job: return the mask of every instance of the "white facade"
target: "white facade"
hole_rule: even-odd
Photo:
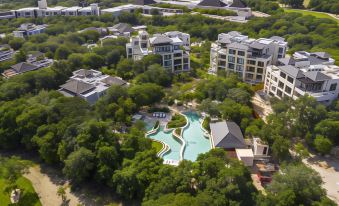
[[[242,161],[243,162],[245,166],[249,166],[249,167],[253,166],[254,156],[252,150],[253,149],[235,149],[238,160]]]
[[[259,138],[253,138],[253,153],[255,157],[268,156],[268,152],[269,148],[268,144],[263,143],[261,139]]]
[[[265,81],[264,90],[268,95],[276,97],[280,99],[286,96],[291,98],[296,99],[301,96],[308,95],[314,97],[317,101],[322,103],[326,105],[330,104],[333,100],[337,99],[339,94],[339,67],[334,65],[313,65],[306,67],[300,68],[290,65],[285,66],[270,66],[267,68]]]
[[[156,34],[151,37],[149,35],[146,31],[139,31],[138,36],[130,38],[130,43],[126,44],[127,57],[136,60],[140,60],[145,56],[149,54],[158,54],[162,56],[162,66],[172,72],[181,72],[190,70],[190,63],[189,50],[190,38],[189,34],[184,33],[176,31],[172,32],[168,32],[164,34]]]
[[[228,72],[234,72],[244,81],[254,84],[259,83],[264,81],[264,76],[267,65],[275,64],[279,58],[283,58],[285,56],[287,48],[287,41],[286,43],[282,37],[272,37],[269,39],[264,38],[256,39],[251,39],[247,36],[243,35],[238,32],[233,31],[226,34],[224,33],[218,35],[218,40],[211,45],[210,62],[210,71],[215,73],[219,70],[224,70]]]
[[[15,53],[15,51],[9,47],[1,46],[0,44],[0,62],[8,60],[13,58]]]

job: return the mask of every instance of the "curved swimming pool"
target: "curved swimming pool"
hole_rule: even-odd
[[[200,126],[200,117],[197,113],[189,112],[184,114],[187,118],[190,124],[184,129],[182,137],[185,142],[185,147],[183,151],[183,159],[194,161],[196,160],[199,154],[207,152],[211,149],[210,140],[204,136],[204,133]],[[176,138],[172,136],[172,131],[168,132],[163,131],[164,126],[161,126],[157,132],[148,136],[149,138],[158,140],[163,142],[170,147],[170,151],[167,152],[161,157],[165,160],[171,160],[180,161],[180,155],[181,149],[184,145]]]

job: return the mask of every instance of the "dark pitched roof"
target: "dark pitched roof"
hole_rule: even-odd
[[[296,78],[302,77],[302,73],[299,69],[295,67],[290,65],[285,65],[287,66],[279,66],[279,69],[284,72],[290,75],[291,77]]]
[[[205,6],[216,7],[224,7],[228,5],[226,4],[220,0],[203,0],[197,5],[201,6]]]
[[[241,148],[246,148],[246,144],[239,126],[234,122],[228,121],[224,121],[220,122],[212,123],[210,125],[213,141],[215,147],[221,147],[226,149]]]
[[[248,48],[248,46],[237,42],[234,42],[230,44],[227,46],[230,48],[240,49],[245,50],[249,49]]]
[[[10,67],[12,68],[12,69],[18,73],[22,73],[34,70],[36,70],[38,67],[34,65],[24,62],[23,62],[16,64]]]
[[[248,6],[241,0],[233,0],[233,3],[229,6],[232,7],[241,8],[245,8]]]
[[[87,83],[77,80],[72,80],[60,86],[63,89],[71,92],[76,94],[80,94],[90,90],[96,87],[92,85],[88,83]]]
[[[313,52],[315,53],[311,53],[311,55],[314,55],[318,57],[323,59],[327,59],[331,57],[331,55],[325,52]]]
[[[77,71],[76,74],[77,75],[85,77],[88,77],[93,75],[94,71],[85,69],[81,69]]]
[[[254,41],[256,42],[251,43],[250,46],[252,48],[256,49],[261,50],[265,48],[265,45],[261,43]]]
[[[330,77],[326,75],[321,72],[317,71],[308,71],[310,72],[305,72],[304,75],[310,79],[314,81],[324,81],[332,78],[330,78]]]
[[[123,86],[127,84],[127,82],[121,79],[121,78],[109,76],[109,77],[106,78],[102,80],[102,82],[109,85],[110,86],[115,85],[119,86]]]
[[[144,5],[155,4],[158,3],[153,0],[135,0],[135,4],[140,5]]]
[[[154,38],[151,39],[151,44],[157,44],[168,43],[172,42],[172,38],[171,40],[169,37],[162,35],[155,35]]]
[[[133,32],[134,30],[129,24],[123,23],[119,23],[115,25],[111,28],[114,29],[118,30],[120,33],[130,32]]]

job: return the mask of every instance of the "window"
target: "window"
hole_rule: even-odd
[[[284,83],[280,81],[279,80],[278,87],[282,89],[284,88]]]
[[[218,65],[221,66],[226,66],[226,62],[224,61],[219,61]]]
[[[277,91],[277,96],[282,97],[282,91],[278,90]]]
[[[258,61],[258,66],[263,67],[264,67],[264,62],[260,61]]]
[[[229,70],[230,69],[234,69],[235,67],[235,65],[230,63],[228,65]]]
[[[292,77],[288,76],[287,78],[288,82],[291,82],[289,83],[293,84],[294,80]]]
[[[271,89],[272,91],[276,91],[276,87],[274,86],[272,86]]]
[[[237,63],[240,64],[244,64],[244,59],[242,58],[237,58]]]
[[[252,60],[248,60],[247,63],[247,64],[256,65],[256,61]]]
[[[243,65],[237,65],[236,68],[237,71],[243,71]]]
[[[238,51],[238,55],[240,56],[244,56],[245,54],[245,52],[243,51]]]
[[[179,50],[180,46],[179,48],[179,45],[174,45],[174,50]]]
[[[164,60],[170,60],[171,59],[171,55],[164,55]]]
[[[335,84],[331,84],[329,91],[335,91],[337,87],[337,83],[333,83]]]
[[[226,59],[226,55],[219,55],[219,58],[224,59]]]
[[[232,63],[235,63],[235,57],[231,56],[228,56],[228,61]]]
[[[279,47],[279,53],[283,53],[284,49],[285,48]]]
[[[262,80],[262,75],[258,75],[260,74],[256,75],[256,80]]]
[[[235,55],[236,54],[236,50],[230,49],[229,50],[229,54],[231,54]]]
[[[246,74],[246,78],[249,79],[253,79],[253,74],[248,74],[250,73]]]
[[[258,73],[262,74],[263,72],[263,68],[257,68],[257,73]]]
[[[286,78],[286,74],[284,72],[280,72],[280,76],[285,79]]]
[[[255,68],[251,66],[248,66],[247,69],[248,72],[254,72],[255,70]]]
[[[289,94],[291,94],[292,89],[290,87],[286,86],[285,88],[285,92]]]
[[[277,82],[277,77],[272,76],[272,80],[275,82]]]

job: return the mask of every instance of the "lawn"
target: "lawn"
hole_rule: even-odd
[[[157,153],[162,149],[163,145],[161,143],[154,141],[152,141],[152,148],[155,148]]]
[[[326,14],[312,11],[300,10],[296,9],[292,9],[284,8],[285,12],[293,12],[300,13],[304,15],[311,15],[316,17],[317,18],[325,18],[333,20],[337,22],[338,24],[339,22],[339,20],[336,19]]]
[[[19,206],[41,206],[41,204],[38,196],[35,192],[34,188],[32,186],[31,182],[27,179],[23,177],[20,177],[16,182],[19,187],[19,188],[23,189],[23,193],[20,199]],[[0,178],[0,200],[1,206],[4,205],[9,205],[10,203],[10,199],[9,194],[5,193],[4,190],[6,186],[7,183],[6,182],[3,178]]]

